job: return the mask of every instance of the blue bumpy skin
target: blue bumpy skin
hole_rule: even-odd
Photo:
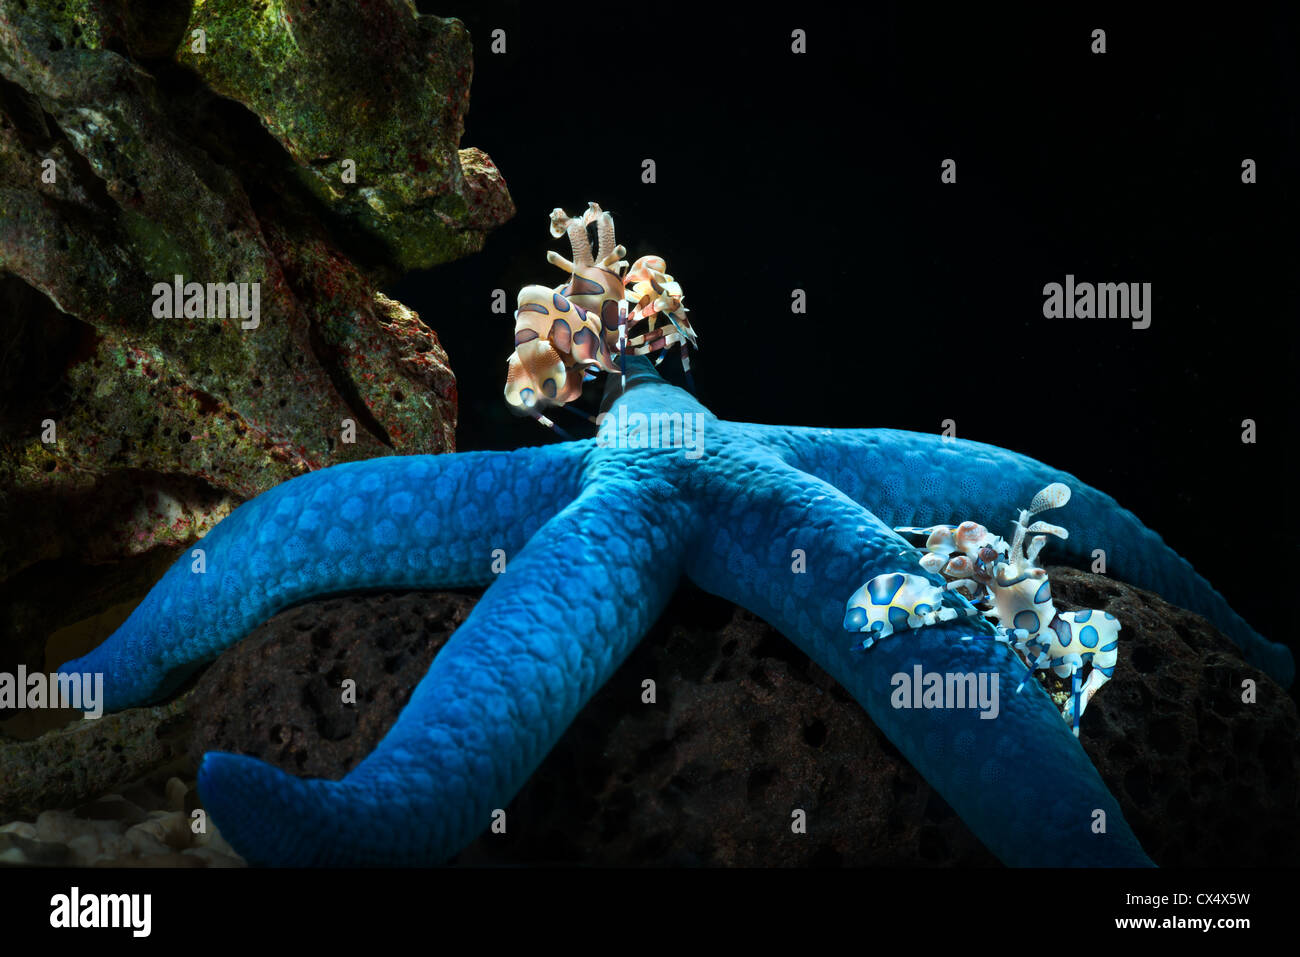
[[[676,448],[601,447],[594,439],[521,450],[387,458],[338,466],[292,480],[243,505],[201,540],[207,570],[198,575],[188,554],[169,570],[124,625],[99,648],[61,671],[104,671],[110,710],[156,701],[276,611],[314,596],[359,588],[491,586],[439,654],[397,721],[372,754],[340,782],[298,779],[253,758],[222,753],[205,754],[198,776],[202,800],[227,839],[251,862],[269,864],[426,864],[444,861],[488,826],[494,809],[504,808],[594,692],[609,678],[660,613],[682,574],[768,619],[847,688],[896,745],[996,855],[1013,865],[1150,865],[1114,800],[1051,701],[1035,682],[1013,695],[1027,669],[976,620],[944,622],[882,640],[867,652],[843,625],[846,601],[864,581],[886,572],[920,573],[918,554],[890,526],[931,524],[960,516],[995,526],[1050,482],[1065,481],[1076,494],[1062,514],[1076,561],[1103,547],[1116,575],[1205,614],[1236,639],[1250,659],[1287,684],[1294,670],[1289,652],[1255,634],[1187,564],[1111,499],[1066,474],[997,447],[889,430],[835,431],[720,422],[685,392],[664,384],[645,359],[629,360],[628,390],[610,412],[700,415],[701,456]],[[890,677],[918,664],[927,672],[998,672],[1000,714],[988,721],[975,709],[894,709]]]

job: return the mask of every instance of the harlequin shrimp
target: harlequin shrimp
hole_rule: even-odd
[[[568,235],[573,257],[572,262],[553,250],[547,253],[548,262],[569,272],[569,281],[551,289],[536,285],[525,286],[519,293],[515,315],[515,351],[508,359],[505,399],[512,407],[525,411],[546,426],[557,428],[540,410],[549,404],[564,407],[580,395],[583,383],[601,372],[623,372],[623,356],[662,353],[674,344],[681,347],[683,367],[690,380],[688,348],[696,343],[696,336],[686,316],[681,287],[667,271],[662,257],[642,256],[628,271],[624,247],[616,243],[612,216],[593,202],[581,217],[570,217],[561,207],[552,210],[550,231],[554,237]],[[597,249],[593,254],[587,230],[594,222],[597,232]]]
[[[1062,710],[1077,737],[1080,718],[1096,691],[1111,678],[1116,662],[1120,622],[1107,611],[1058,612],[1052,601],[1047,572],[1035,563],[1050,534],[1065,540],[1069,533],[1062,527],[1043,522],[1026,523],[1037,513],[1065,506],[1070,498],[1070,489],[1062,483],[1054,483],[1040,491],[1015,520],[1013,538],[1009,544],[977,523],[896,529],[900,534],[927,535],[921,566],[948,579],[947,589],[960,592],[985,616],[998,622],[999,633],[1022,655],[1031,673],[1050,668],[1058,677],[1071,679],[1071,693]],[[1090,665],[1086,681],[1080,680],[1083,665]]]
[[[626,311],[623,283],[617,272],[627,265],[622,258],[626,251],[615,243],[612,217],[593,202],[582,219],[570,219],[560,208],[552,211],[552,235],[568,233],[574,258],[572,262],[549,250],[547,260],[571,273],[570,282],[552,289],[537,285],[525,286],[518,295],[515,316],[515,351],[507,360],[506,400],[511,406],[524,410],[549,427],[555,426],[537,407],[551,404],[563,406],[580,395],[583,382],[596,371],[619,372],[609,349],[609,331],[617,333],[624,327]],[[586,230],[591,222],[597,223],[598,249],[593,255]]]
[[[867,650],[878,640],[900,631],[919,628],[941,621],[953,620],[960,616],[974,616],[979,613],[960,593],[937,586],[921,576],[901,573],[889,573],[872,578],[857,590],[847,603],[844,626],[847,630],[867,633],[860,646]]]
[[[963,593],[986,614],[1008,620],[1003,613],[1014,604],[1012,595],[1036,594],[1047,574],[1034,565],[1048,534],[1067,539],[1069,533],[1061,527],[1040,521],[1028,527],[1025,522],[1040,512],[1065,506],[1070,497],[1070,489],[1062,483],[1055,483],[1037,493],[1028,510],[1020,510],[1012,543],[990,533],[984,525],[969,521],[956,526],[940,525],[925,528],[899,527],[894,530],[905,535],[927,535],[921,566],[944,576],[950,587]],[[1031,633],[1047,623],[1031,624],[1030,618],[1016,619],[1018,615],[1033,615],[1031,602],[1010,616],[1014,628],[1024,628]],[[1023,541],[1028,533],[1034,536],[1026,550]]]
[[[515,333],[515,351],[508,359],[505,398],[510,405],[527,411],[547,426],[553,424],[534,407],[546,404],[564,405],[581,395],[582,385],[592,368],[613,372],[618,370],[609,353],[599,324],[592,314],[560,293],[538,285],[524,286],[518,294]]]
[[[644,319],[645,329],[628,340],[627,347],[635,354],[660,354],[655,361],[656,366],[662,361],[664,352],[673,345],[679,345],[683,370],[689,386],[693,387],[690,368],[690,350],[697,342],[694,330],[687,316],[688,310],[682,303],[682,288],[666,270],[666,263],[660,256],[643,256],[635,262],[624,277],[626,299],[631,305],[629,323],[639,331]],[[660,317],[666,318],[672,328],[660,325]]]
[[[920,561],[921,566],[928,571],[943,575],[948,582],[947,588],[961,593],[979,609],[986,612],[992,608],[990,586],[997,561],[1009,555],[1009,547],[1004,540],[991,534],[983,525],[968,521],[957,526],[941,525],[928,528],[898,528],[894,530],[902,534],[926,535],[925,552]]]

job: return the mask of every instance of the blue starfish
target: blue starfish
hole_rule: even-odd
[[[660,613],[682,575],[766,618],[850,691],[899,749],[1003,862],[1016,865],[1150,865],[1118,806],[1049,697],[1033,681],[1013,695],[1027,669],[980,619],[945,622],[894,636],[865,651],[843,624],[847,599],[866,580],[889,571],[919,574],[918,553],[890,528],[970,518],[994,527],[1051,481],[1071,485],[1066,556],[1078,563],[1103,547],[1116,575],[1208,616],[1241,645],[1248,659],[1288,684],[1294,672],[1290,652],[1257,635],[1191,567],[1113,499],[1027,457],[980,443],[884,429],[841,431],[724,422],[639,359],[628,361],[628,390],[612,404],[611,415],[680,414],[698,425],[702,454],[694,459],[679,448],[615,448],[594,439],[513,451],[385,458],[341,465],[293,479],[241,506],[205,537],[206,573],[182,556],[113,637],[62,671],[103,671],[110,711],[159,699],[273,613],[314,596],[364,588],[491,586],[436,659],[377,749],[341,781],[299,779],[248,756],[208,752],[199,769],[200,797],[227,839],[251,862],[283,865],[436,863],[448,858],[490,824],[493,811],[508,803],[593,693],[609,678]],[[919,663],[926,672],[998,672],[1002,710],[992,721],[969,709],[894,709],[889,678]],[[505,552],[505,573],[493,575],[495,549]],[[1105,812],[1105,832],[1093,833],[1097,810]]]

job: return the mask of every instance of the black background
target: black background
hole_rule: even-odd
[[[1105,934],[1145,941],[1171,932],[1116,928],[1115,918],[1248,918],[1250,929],[1213,929],[1214,938],[1241,948],[1244,942],[1282,943],[1293,924],[1292,871],[1280,869],[1198,869],[1194,878],[1176,869],[1008,869],[980,871],[977,880],[965,869],[891,869],[885,878],[865,871],[849,876],[835,869],[757,868],[556,868],[527,867],[399,870],[251,869],[230,873],[201,868],[160,871],[146,868],[90,870],[0,868],[6,944],[87,944],[102,953],[140,945],[128,930],[49,929],[50,899],[75,885],[84,894],[150,893],[153,931],[145,943],[192,943],[196,898],[217,915],[202,926],[203,942],[243,952],[270,933],[290,934],[302,945],[372,953],[386,941],[427,940],[455,931],[477,935],[495,949],[532,953],[546,947],[633,939],[675,941],[695,939],[737,947],[742,953],[786,953],[807,947],[811,934],[823,940],[905,941],[970,948],[990,935],[990,915],[1021,917],[1014,903],[1041,899],[1045,887],[1066,887],[1088,906],[1073,907],[1060,939],[1094,941]],[[1129,896],[1219,893],[1249,894],[1247,905],[1152,907],[1129,902]],[[1201,930],[1180,930],[1169,937],[1180,944]],[[935,901],[942,902],[943,916],[937,920]]]
[[[654,251],[682,284],[702,346],[695,360],[698,395],[721,418],[773,423],[937,431],[951,417],[959,435],[1029,454],[1113,495],[1194,564],[1260,632],[1295,647],[1294,575],[1300,569],[1295,502],[1296,264],[1296,46],[1284,25],[1241,12],[1146,19],[1112,13],[949,14],[924,5],[839,11],[804,2],[767,15],[742,6],[473,3],[458,11],[475,43],[475,74],[463,145],[483,148],[501,169],[519,210],[477,256],[405,278],[386,292],[418,310],[446,345],[460,385],[459,449],[510,448],[556,440],[530,420],[513,417],[501,395],[514,321],[490,311],[492,289],[505,288],[510,311],[520,285],[563,280],[544,252],[569,248],[546,231],[552,206],[578,213],[593,199],[612,212],[629,260]],[[1126,320],[1045,320],[1042,287],[1071,273],[1080,281],[1152,283],[1152,326],[1135,331]],[[791,289],[807,292],[808,314],[790,313]],[[957,160],[957,184],[939,182],[944,158]],[[807,54],[789,50],[794,28],[807,30]],[[506,30],[507,53],[490,53],[491,31]],[[1094,27],[1106,29],[1106,54],[1090,52]],[[1258,163],[1257,184],[1241,183],[1241,162]],[[1257,422],[1258,444],[1240,441],[1245,418]],[[656,161],[658,182],[640,182],[644,158]],[[663,363],[666,377],[681,381],[675,357]],[[452,12],[421,0],[422,13]]]

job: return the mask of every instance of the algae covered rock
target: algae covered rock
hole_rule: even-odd
[[[457,408],[456,381],[434,329],[378,289],[412,266],[433,266],[481,248],[485,234],[515,211],[492,160],[459,144],[472,74],[470,40],[459,21],[419,16],[405,0],[175,3],[89,0],[49,3],[0,0],[0,342],[0,575],[0,591],[7,595],[0,669],[22,662],[38,668],[42,636],[85,617],[84,602],[60,602],[48,582],[76,580],[82,592],[98,590],[90,569],[192,544],[239,503],[303,472],[380,454],[453,451]],[[141,573],[133,587],[141,595],[152,579]]]
[[[355,221],[389,248],[394,259],[405,268],[427,267],[481,248],[485,231],[514,211],[500,174],[480,150],[459,150],[472,74],[470,36],[458,20],[418,15],[407,2],[350,3],[326,0],[209,0],[194,5],[178,57],[213,89],[248,106],[293,159],[304,182],[335,211]],[[345,181],[350,169],[355,185]]]
[[[166,704],[128,710],[96,719],[81,719],[29,741],[0,742],[0,824],[16,817],[36,819],[44,811],[75,807],[184,757],[189,730],[189,695],[183,695]]]

